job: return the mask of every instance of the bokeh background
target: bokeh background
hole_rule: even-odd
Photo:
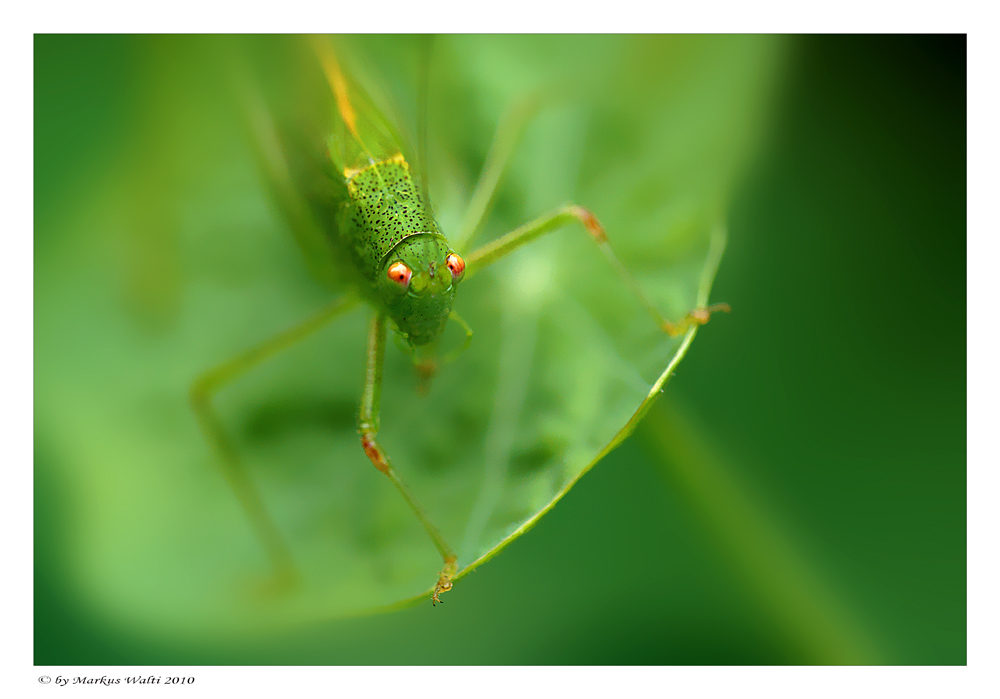
[[[446,605],[301,626],[264,639],[207,644],[183,643],[150,629],[115,626],[82,602],[65,561],[73,518],[73,486],[52,463],[60,451],[36,433],[35,550],[35,663],[44,665],[211,664],[728,664],[843,663],[960,664],[966,661],[965,412],[965,37],[826,37],[789,39],[770,113],[750,167],[730,203],[730,242],[712,295],[735,309],[702,330],[663,397],[633,436],[585,476],[533,530],[463,581]],[[53,211],[83,206],[81,185],[115,159],[115,150],[157,124],[135,119],[136,105],[157,100],[157,88],[130,69],[143,41],[132,37],[40,37],[36,37],[36,267],[67,239]],[[65,318],[65,357],[74,362],[74,333],[88,332],[81,319]],[[138,276],[129,281],[139,300],[171,281]],[[150,313],[148,297],[143,306],[152,335],[173,309]]]

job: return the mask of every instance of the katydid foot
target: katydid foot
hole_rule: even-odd
[[[451,590],[453,586],[452,580],[457,571],[457,561],[455,557],[448,557],[445,561],[445,566],[441,572],[432,595],[432,605],[436,606],[437,603],[443,603],[440,598],[440,594]]]
[[[730,306],[725,303],[718,303],[704,308],[697,308],[689,312],[681,321],[674,323],[664,320],[661,328],[671,337],[675,337],[682,334],[693,326],[707,324],[712,313],[719,312],[723,312],[727,313],[731,312]]]

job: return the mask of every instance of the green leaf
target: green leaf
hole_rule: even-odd
[[[309,316],[332,299],[316,282],[267,193],[214,60],[221,49],[213,38],[149,38],[119,48],[142,76],[124,110],[131,128],[110,137],[82,176],[58,197],[40,180],[36,268],[36,439],[47,457],[42,464],[70,501],[59,522],[73,552],[58,568],[82,603],[114,624],[177,636],[224,637],[363,613],[426,599],[441,567],[440,557],[410,509],[361,451],[354,421],[363,381],[368,310],[362,307],[224,389],[214,402],[295,561],[302,583],[289,593],[267,592],[268,560],[200,434],[186,401],[190,384],[199,373]],[[523,137],[477,242],[485,242],[568,201],[586,206],[600,218],[618,255],[665,316],[674,320],[706,302],[725,239],[724,209],[735,176],[751,150],[779,52],[773,40],[761,37],[455,37],[439,38],[430,65],[427,178],[443,231],[456,231],[503,109],[534,93],[542,105]],[[471,348],[442,370],[424,394],[408,357],[391,346],[386,352],[380,439],[402,477],[459,556],[460,577],[446,601],[460,598],[464,575],[521,535],[635,427],[691,345],[694,332],[673,340],[660,332],[581,227],[558,231],[511,255],[463,285],[455,308],[476,332]],[[412,128],[413,79],[424,45],[415,39],[352,38],[352,56],[397,102],[403,128]],[[40,108],[42,136],[57,137],[60,91],[54,88]],[[461,331],[452,327],[444,342],[461,343]]]

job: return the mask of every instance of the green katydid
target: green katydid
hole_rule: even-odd
[[[389,326],[412,355],[416,369],[428,380],[436,369],[441,333],[450,318],[465,327],[467,344],[473,334],[453,309],[458,287],[477,272],[541,236],[577,221],[585,228],[634,295],[664,332],[674,336],[707,321],[713,311],[729,309],[723,304],[696,309],[675,324],[665,320],[613,252],[601,224],[587,208],[566,204],[463,256],[459,253],[485,214],[510,152],[489,159],[472,198],[463,239],[452,246],[439,228],[418,174],[404,155],[403,139],[363,89],[345,74],[328,39],[312,38],[300,46],[306,66],[282,100],[298,105],[294,120],[275,113],[276,100],[263,98],[251,81],[243,78],[241,90],[263,169],[274,195],[306,255],[312,271],[349,280],[354,291],[338,299],[311,318],[203,374],[192,387],[192,403],[202,429],[224,467],[225,474],[269,556],[280,581],[288,583],[295,577],[292,557],[210,402],[220,389],[266,359],[290,347],[362,301],[371,308],[365,381],[358,419],[361,446],[373,465],[399,490],[441,555],[443,566],[430,596],[436,605],[442,593],[451,589],[458,557],[405,485],[378,439],[383,359]],[[493,151],[508,151],[510,127],[499,129]]]

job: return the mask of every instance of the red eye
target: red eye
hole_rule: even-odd
[[[458,255],[454,253],[450,253],[445,260],[448,268],[451,272],[454,280],[456,281],[460,280],[464,273],[465,267],[465,261]]]
[[[388,268],[387,273],[388,278],[405,289],[409,284],[412,274],[410,268],[405,264],[401,262],[395,262]]]

